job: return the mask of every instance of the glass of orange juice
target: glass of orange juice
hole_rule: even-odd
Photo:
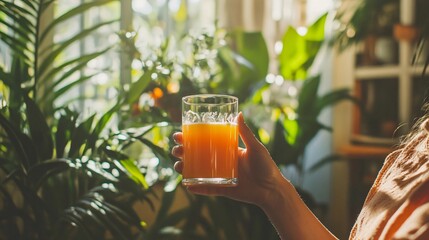
[[[183,157],[184,168],[182,173],[183,177],[182,184],[187,185],[197,185],[206,184],[222,186],[234,186],[238,184],[237,171],[238,145],[238,128],[237,124],[238,104],[238,99],[234,96],[211,94],[202,94],[183,97],[182,102],[182,121],[183,143],[184,152]]]

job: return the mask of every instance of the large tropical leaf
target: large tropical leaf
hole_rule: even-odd
[[[65,157],[66,151],[66,147],[67,145],[70,141],[75,129],[76,123],[78,116],[78,114],[66,108],[61,109],[57,112],[60,114],[57,124],[57,128],[55,134],[55,142],[56,156],[60,158]]]
[[[108,111],[102,116],[91,131],[89,136],[88,136],[85,148],[86,149],[82,152],[85,153],[89,150],[96,151],[96,141],[100,139],[102,139],[102,134],[113,115],[120,109],[120,105],[116,104]]]
[[[71,137],[71,142],[69,154],[70,157],[77,157],[83,152],[81,152],[85,146],[86,143],[88,138],[90,137],[91,129],[93,125],[95,120],[96,114],[93,114],[93,115],[89,117],[84,121],[77,126],[73,131]]]
[[[230,32],[229,36],[231,41],[230,44],[232,46],[224,47],[219,49],[219,57],[220,63],[223,69],[222,74],[224,75],[221,82],[218,84],[217,91],[222,92],[227,92],[236,96],[237,96],[243,103],[250,94],[257,83],[263,82],[268,72],[269,55],[267,46],[264,38],[261,32],[250,32],[240,31],[236,31]]]
[[[29,126],[32,139],[35,144],[35,147],[37,152],[37,156],[40,161],[51,159],[53,155],[53,149],[54,149],[52,136],[51,134],[51,130],[46,121],[46,118],[34,102],[34,101],[27,96],[25,96],[26,110],[28,121]]]
[[[25,174],[29,168],[35,163],[37,159],[35,158],[36,154],[35,153],[36,151],[29,137],[23,133],[16,127],[2,114],[0,114],[0,125],[6,133],[8,138],[10,142],[13,147],[13,152],[17,158],[16,160],[21,167]]]
[[[321,111],[327,107],[330,107],[341,101],[345,100],[349,100],[355,103],[356,104],[360,104],[360,102],[356,97],[352,96],[349,89],[345,88],[343,89],[337,89],[327,93],[324,95],[318,98],[318,99],[315,106],[315,114],[318,115]]]
[[[316,102],[318,98],[318,93],[320,82],[321,76],[319,75],[317,76],[306,79],[300,91],[298,98],[298,106],[297,111],[296,111],[299,117],[307,117],[315,112],[314,111],[314,110]]]
[[[153,72],[150,70],[148,70],[136,81],[131,84],[130,89],[130,90],[125,98],[128,104],[131,104],[138,100],[141,95],[148,86],[151,80],[151,76]]]
[[[312,24],[308,28],[307,33],[303,34],[298,33],[297,29],[289,26],[282,38],[283,47],[279,57],[280,72],[284,79],[289,80],[302,80],[306,79],[308,75],[308,71],[317,55],[324,40],[325,25],[327,14],[324,14]]]

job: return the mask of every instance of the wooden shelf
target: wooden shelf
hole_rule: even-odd
[[[349,228],[351,228],[361,210],[366,197],[378,174],[379,170],[382,166],[385,158],[389,154],[395,149],[390,147],[366,145],[358,145],[350,144],[342,146],[339,150],[339,152],[347,157],[348,171],[348,189],[351,189],[348,193],[348,200]]]
[[[420,76],[423,72],[424,67],[420,65],[410,65],[405,69],[398,65],[387,65],[383,66],[371,66],[357,67],[355,71],[356,80],[362,81],[367,80],[377,79],[392,78],[399,78],[400,74],[404,74],[404,70],[408,74],[414,76]]]
[[[354,159],[383,159],[395,149],[392,147],[371,146],[363,145],[354,145],[350,144],[352,145],[345,145],[343,146],[339,149],[339,153],[353,160]]]

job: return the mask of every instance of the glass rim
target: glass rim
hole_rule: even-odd
[[[230,95],[222,94],[193,94],[195,95],[190,95],[182,97],[182,102],[183,104],[192,105],[215,105],[213,106],[220,105],[230,105],[237,104],[238,106],[238,98],[234,96]],[[213,98],[215,97],[227,99],[231,99],[232,100],[231,102],[217,103],[196,103],[188,102],[187,99],[194,98]]]

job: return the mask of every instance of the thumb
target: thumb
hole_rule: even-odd
[[[241,138],[246,146],[246,148],[255,148],[260,146],[261,144],[257,138],[255,136],[251,130],[244,121],[244,118],[242,112],[240,112],[237,119],[239,131]]]

